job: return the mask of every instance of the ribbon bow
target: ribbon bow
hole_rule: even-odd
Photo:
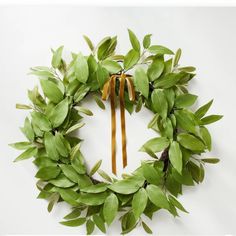
[[[126,136],[125,115],[125,103],[124,99],[125,81],[127,84],[128,92],[130,101],[134,101],[135,99],[135,92],[133,83],[129,75],[123,73],[121,74],[112,75],[109,79],[104,85],[102,95],[102,99],[107,100],[110,96],[111,116],[112,129],[111,132],[111,139],[112,147],[111,145],[112,161],[112,173],[116,175],[116,121],[116,113],[115,106],[116,90],[115,92],[116,86],[116,80],[118,79],[120,82],[119,91],[120,113],[121,124],[122,140],[122,153],[123,167],[124,169],[127,165],[127,161],[126,142]]]

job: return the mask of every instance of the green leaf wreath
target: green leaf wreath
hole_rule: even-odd
[[[72,53],[72,59],[68,64],[62,57],[63,46],[53,51],[51,67],[40,66],[31,68],[31,74],[36,75],[39,79],[43,95],[39,91],[37,86],[27,92],[31,105],[17,104],[16,108],[32,110],[29,117],[27,117],[21,130],[28,140],[11,144],[14,148],[24,151],[14,161],[19,161],[33,157],[38,170],[35,176],[38,180],[37,187],[40,192],[37,198],[49,200],[48,211],[50,212],[56,203],[64,201],[71,205],[72,210],[60,224],[73,227],[86,224],[87,234],[92,234],[96,225],[104,234],[107,228],[117,217],[121,223],[122,234],[128,233],[140,224],[148,234],[153,232],[143,220],[144,215],[151,219],[156,211],[165,210],[175,217],[178,216],[178,210],[187,212],[177,198],[181,193],[183,185],[191,186],[204,180],[204,163],[216,163],[220,160],[216,158],[201,158],[201,154],[211,150],[211,136],[206,126],[221,119],[220,115],[205,115],[212,104],[212,100],[194,111],[190,108],[197,101],[197,96],[189,93],[187,89],[188,82],[195,77],[195,68],[190,66],[184,67],[178,66],[182,50],[178,49],[175,53],[164,46],[151,44],[151,34],[145,35],[141,45],[135,34],[129,29],[129,37],[132,47],[125,56],[116,54],[117,37],[106,37],[95,47],[88,37],[83,36],[91,51],[87,57],[79,53]],[[123,174],[121,179],[117,179],[115,175],[110,176],[100,169],[102,161],[97,162],[91,170],[86,169],[86,160],[80,150],[82,139],[75,133],[85,125],[82,121],[84,115],[94,115],[80,104],[87,95],[92,95],[94,100],[101,109],[106,109],[101,99],[105,92],[109,93],[109,81],[115,76],[122,79],[115,79],[113,85],[113,100],[119,98],[119,87],[123,78],[128,78],[124,87],[123,95],[125,108],[129,113],[141,111],[142,106],[153,112],[153,118],[147,126],[158,134],[146,142],[139,150],[148,154],[151,158],[142,161],[140,167],[130,174]],[[98,173],[103,181],[94,178],[94,173]],[[130,90],[134,84],[134,91]],[[107,100],[109,94],[105,94]]]

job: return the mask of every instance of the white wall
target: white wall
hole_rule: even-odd
[[[85,228],[67,228],[57,223],[68,211],[67,205],[58,205],[51,214],[47,213],[45,201],[36,199],[38,192],[35,186],[36,179],[34,178],[35,170],[30,160],[13,165],[12,161],[19,153],[6,145],[24,139],[18,127],[22,125],[26,112],[13,109],[16,102],[27,103],[26,91],[36,83],[36,79],[27,75],[29,67],[39,65],[50,65],[50,48],[65,45],[65,54],[68,58],[70,50],[88,52],[86,45],[82,38],[83,33],[89,35],[95,43],[104,36],[117,34],[119,38],[118,51],[125,52],[129,47],[129,43],[126,29],[131,28],[141,38],[147,33],[153,33],[153,42],[165,45],[175,50],[180,46],[183,51],[182,64],[196,66],[198,75],[195,81],[189,86],[191,91],[199,95],[199,105],[215,98],[211,111],[224,115],[224,120],[209,127],[213,137],[213,152],[205,155],[220,157],[222,162],[215,166],[206,166],[206,179],[202,185],[191,188],[186,188],[183,195],[180,199],[189,211],[189,215],[181,214],[181,218],[175,219],[164,211],[156,214],[152,222],[147,221],[155,233],[176,235],[181,234],[219,234],[236,233],[235,221],[236,217],[235,195],[236,191],[235,125],[236,89],[235,67],[236,41],[236,8],[91,8],[81,8],[73,6],[64,6],[14,7],[0,7],[0,79],[1,83],[0,100],[0,196],[0,234],[57,234],[85,234]],[[88,163],[89,167],[98,159],[103,158],[104,162],[102,169],[110,171],[109,153],[110,141],[110,118],[109,105],[106,112],[102,112],[93,104],[87,103],[96,115],[92,118],[86,118],[87,125],[80,134],[86,139],[83,149],[89,159]],[[145,156],[137,151],[140,145],[153,136],[153,132],[147,130],[146,126],[151,116],[146,110],[139,114],[135,114],[131,117],[127,114],[127,127],[129,163],[126,173],[134,170]],[[109,235],[120,233],[119,224],[114,224],[108,231]],[[139,227],[133,234],[144,234],[143,230]],[[107,129],[103,130],[103,125],[107,125]]]

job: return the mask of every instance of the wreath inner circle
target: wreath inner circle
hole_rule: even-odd
[[[112,142],[111,122],[112,118],[111,116],[110,101],[109,97],[106,101],[103,101],[104,105],[104,110],[97,105],[92,94],[88,94],[82,101],[81,106],[85,107],[93,113],[93,116],[84,116],[82,121],[85,125],[74,133],[74,135],[82,139],[81,146],[81,151],[84,155],[88,172],[93,167],[95,162],[102,159],[102,163],[101,167],[108,175],[113,176],[112,169],[112,160],[111,156]],[[140,151],[140,147],[149,139],[156,136],[156,132],[151,129],[147,129],[147,126],[153,116],[153,112],[145,107],[138,113],[134,112],[132,114],[125,110],[126,133],[127,141],[127,153],[128,161],[127,166],[123,169],[122,154],[122,137],[120,115],[119,97],[117,95],[116,100],[116,150],[117,172],[116,178],[118,179],[122,178],[122,174],[131,173],[140,166],[140,161],[145,160],[151,160],[152,158],[146,153]],[[93,176],[99,180],[102,180],[98,173]]]
[[[206,126],[221,119],[220,115],[205,115],[212,104],[212,100],[195,111],[190,107],[197,101],[197,96],[188,92],[187,85],[195,77],[195,68],[191,66],[182,67],[178,64],[182,50],[178,49],[175,53],[166,47],[159,45],[151,45],[151,34],[146,35],[141,45],[135,34],[129,29],[129,37],[132,47],[125,56],[116,54],[117,37],[106,37],[95,47],[88,37],[84,37],[91,51],[89,55],[85,56],[81,53],[72,53],[72,59],[69,63],[64,60],[62,56],[63,47],[53,50],[52,67],[38,66],[31,69],[31,74],[36,75],[39,79],[42,92],[36,87],[28,92],[31,105],[17,104],[17,108],[31,110],[30,116],[25,119],[24,125],[21,129],[28,140],[11,144],[15,149],[24,150],[14,161],[19,161],[33,157],[38,170],[35,177],[39,179],[37,185],[40,192],[38,197],[49,201],[48,209],[49,213],[57,202],[66,201],[73,209],[60,224],[73,227],[86,224],[87,233],[91,234],[94,230],[95,226],[105,233],[107,228],[114,220],[120,211],[122,234],[128,233],[138,225],[142,225],[143,229],[148,233],[152,232],[143,218],[145,214],[150,220],[156,211],[165,210],[174,216],[178,216],[177,210],[188,212],[176,198],[181,194],[183,185],[191,186],[204,180],[204,163],[218,163],[218,158],[201,158],[201,154],[211,150],[211,135]],[[92,95],[99,107],[104,110],[104,104],[101,100],[109,100],[111,112],[111,144],[112,176],[101,170],[101,160],[96,163],[89,171],[86,166],[86,160],[81,151],[82,139],[74,135],[74,131],[79,130],[84,126],[83,115],[94,115],[90,110],[82,106],[82,102],[87,95]],[[132,174],[124,174],[120,180],[116,178],[116,126],[118,122],[116,118],[116,105],[117,101],[119,103],[121,130],[122,156],[122,163],[125,168],[129,160],[126,149],[126,136],[125,109],[130,113],[140,111],[144,106],[153,113],[153,117],[147,126],[158,134],[145,143],[139,150],[148,154],[152,158],[143,162]],[[95,172],[101,175],[103,182],[94,178]]]

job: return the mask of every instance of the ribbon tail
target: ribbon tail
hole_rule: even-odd
[[[120,113],[121,123],[122,141],[122,153],[123,167],[124,169],[127,165],[127,159],[126,142],[126,133],[125,116],[125,111],[124,96],[125,80],[125,76],[123,73],[120,78],[120,87],[119,91],[120,103]]]
[[[112,77],[110,81],[110,97],[111,113],[112,131],[111,133],[112,145],[111,151],[112,155],[112,173],[116,175],[117,174],[116,167],[116,119],[115,102],[115,87],[116,77]]]

